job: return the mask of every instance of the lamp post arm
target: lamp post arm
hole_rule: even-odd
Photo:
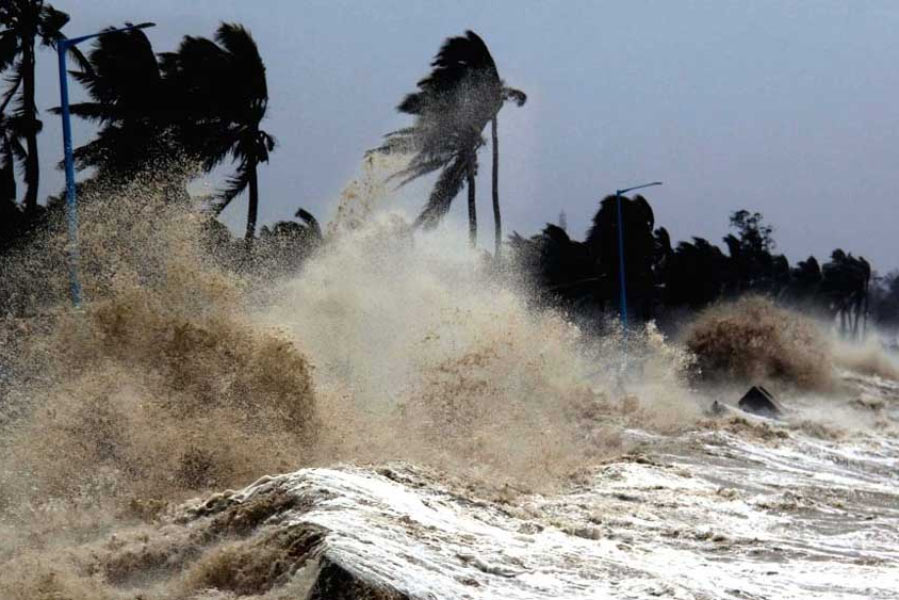
[[[63,38],[60,43],[70,47],[90,39],[106,35],[140,29],[143,29],[155,26],[155,23],[149,22],[128,26],[120,28],[113,29],[86,35],[73,38]]]
[[[616,195],[622,195],[628,192],[655,186],[659,186],[663,184],[660,180],[655,182],[647,183],[616,191]]]

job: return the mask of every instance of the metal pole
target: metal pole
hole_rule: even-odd
[[[621,200],[622,194],[636,190],[661,185],[663,183],[659,181],[648,183],[624,189],[616,190],[617,221],[618,233],[619,263],[620,297],[620,320],[625,334],[628,326],[627,307],[626,284],[624,249],[624,240],[622,210],[622,204]]]
[[[80,307],[82,298],[81,286],[78,271],[79,254],[78,241],[78,220],[76,200],[74,162],[67,81],[66,56],[69,46],[68,40],[60,40],[57,45],[59,69],[60,92],[66,184],[66,211],[68,230],[68,265],[72,302],[75,307]]]

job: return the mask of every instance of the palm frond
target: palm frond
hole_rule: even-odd
[[[15,61],[19,53],[19,40],[13,29],[0,32],[0,73],[9,68]]]
[[[427,204],[414,223],[414,227],[422,227],[429,229],[436,226],[449,210],[453,199],[458,195],[467,174],[468,163],[463,156],[459,156],[445,168],[439,177],[429,197]]]
[[[40,10],[37,22],[37,30],[38,36],[42,45],[56,48],[56,44],[62,37],[61,29],[71,20],[68,14],[58,10],[49,5],[44,5]]]
[[[0,114],[4,114],[9,103],[16,94],[23,81],[23,75],[22,70],[20,67],[20,62],[16,62],[16,68],[12,69],[12,74],[5,79],[9,85],[0,102]]]
[[[70,114],[91,121],[98,122],[111,121],[115,120],[120,116],[119,112],[115,110],[115,107],[111,107],[97,102],[82,102],[69,105]],[[50,107],[49,112],[58,115],[62,112],[60,107]]]
[[[68,46],[67,50],[68,52],[68,57],[74,61],[78,69],[89,74],[92,70],[92,65],[88,59],[77,46]]]
[[[503,100],[506,101],[511,100],[515,102],[517,106],[521,107],[526,103],[527,99],[527,95],[523,91],[513,88],[507,87],[503,87]]]
[[[222,202],[218,212],[225,209],[232,200],[238,196],[246,189],[249,184],[249,163],[245,160],[240,161],[234,174],[227,179],[226,186],[217,193],[216,197]]]
[[[295,213],[295,217],[303,221],[311,232],[314,238],[320,242],[323,238],[323,234],[320,226],[316,218],[311,213],[301,208]]]

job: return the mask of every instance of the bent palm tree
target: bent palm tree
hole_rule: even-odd
[[[71,114],[102,125],[96,139],[76,149],[74,155],[78,169],[90,167],[97,169],[98,176],[118,175],[129,176],[153,159],[173,156],[176,148],[172,136],[172,130],[178,116],[177,99],[171,94],[149,40],[141,29],[111,33],[99,37],[89,55],[89,64],[71,74],[87,89],[90,100],[70,105]]]
[[[25,154],[16,158],[24,167],[26,189],[24,200],[25,213],[30,218],[36,214],[39,179],[39,164],[37,136],[42,127],[35,101],[35,43],[39,41],[42,45],[53,47],[62,36],[61,29],[69,20],[69,16],[41,0],[4,0],[0,5],[0,61],[0,72],[12,68],[12,75],[8,78],[9,86],[0,103],[4,108],[15,97],[15,111],[7,118],[12,121],[11,128],[17,135],[25,140]],[[84,58],[72,47],[72,54],[81,64]]]
[[[488,122],[495,118],[507,96],[523,104],[524,94],[515,90],[506,91],[500,79],[493,59],[483,40],[471,30],[463,36],[450,38],[445,41],[432,63],[433,69],[429,76],[419,81],[417,92],[407,95],[398,107],[399,111],[416,117],[415,125],[387,134],[386,143],[377,150],[387,153],[414,154],[410,164],[392,177],[402,177],[400,185],[436,171],[440,173],[426,205],[416,221],[416,226],[433,227],[443,218],[464,182],[468,187],[469,231],[471,243],[475,246],[477,231],[475,180],[477,169],[477,151],[484,143],[481,133]],[[496,204],[498,215],[498,196]]]
[[[188,118],[180,124],[180,136],[187,152],[198,158],[206,171],[210,170],[230,156],[237,164],[236,172],[228,181],[228,185],[218,195],[217,212],[221,211],[236,197],[248,188],[249,196],[246,239],[251,240],[255,235],[259,201],[257,166],[269,160],[269,154],[275,147],[275,139],[259,127],[266,114],[268,97],[264,63],[249,32],[242,25],[223,23],[217,30],[213,41],[205,38],[185,36],[177,52],[163,55],[163,69],[172,82],[178,95],[186,101]]]

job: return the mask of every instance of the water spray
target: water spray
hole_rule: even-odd
[[[68,237],[68,245],[67,249],[71,297],[73,305],[77,308],[82,304],[82,290],[78,270],[78,228],[74,161],[67,79],[66,55],[69,50],[84,41],[105,35],[152,27],[154,23],[147,22],[122,28],[71,38],[62,38],[57,43],[60,89],[60,112],[62,121],[66,186],[66,202]]]

